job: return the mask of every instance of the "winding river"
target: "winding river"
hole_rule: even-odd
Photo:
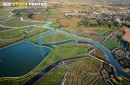
[[[123,76],[127,78],[130,78],[130,74],[123,71],[122,69],[114,58],[114,57],[111,52],[101,45],[100,43],[90,39],[81,37],[70,33],[66,32],[62,30],[57,29],[55,32],[47,36],[54,36],[52,35],[60,33],[64,34],[68,36],[70,36],[74,38],[78,41],[82,41],[86,43],[89,43],[96,46],[98,48],[104,52],[107,57],[109,61],[115,68],[116,72],[118,76]],[[42,40],[46,37],[45,36],[41,38],[36,42],[39,44],[41,44]],[[50,29],[52,27],[45,27]]]
[[[115,68],[116,72],[118,76],[123,76],[130,79],[130,74],[123,71],[121,67],[119,65],[114,58],[114,57],[110,51],[105,48],[99,43],[93,40],[81,37],[70,33],[66,32],[62,30],[57,29],[54,33],[48,35],[43,37],[36,41],[38,42],[35,43],[42,45],[42,41],[43,39],[48,37],[51,36],[56,35],[54,34],[60,33],[64,34],[68,36],[70,36],[74,38],[78,41],[82,41],[86,43],[89,43],[96,46],[96,47],[100,49],[104,52],[107,57],[109,61]],[[53,22],[49,22],[47,23],[42,26],[38,26],[34,25],[37,27],[41,27],[49,29],[47,30],[52,30],[54,29],[48,26],[48,25],[52,23]],[[30,55],[31,54],[33,54],[33,52],[29,51],[28,52],[24,52],[26,53]],[[11,56],[8,56],[8,58],[7,58],[5,58],[9,61],[8,59],[9,57],[11,60],[12,58],[10,58]],[[10,50],[6,48],[4,49],[2,50]],[[4,26],[0,24],[0,26],[4,27]],[[23,52],[20,51],[22,49],[19,50],[22,54]],[[0,50],[0,54],[2,52],[4,52]],[[4,64],[5,66],[7,65],[5,64]],[[12,26],[11,28],[13,28]],[[30,48],[32,48],[31,46]],[[12,49],[11,47],[10,49]],[[1,65],[1,61],[0,63]]]

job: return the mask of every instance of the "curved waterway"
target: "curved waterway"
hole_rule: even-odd
[[[130,74],[122,70],[122,69],[114,58],[114,57],[110,51],[103,47],[100,43],[90,39],[81,37],[67,32],[57,29],[55,32],[47,36],[48,37],[49,36],[53,36],[55,34],[62,33],[68,36],[70,36],[74,38],[78,41],[82,41],[86,43],[89,43],[94,45],[98,48],[104,52],[107,57],[109,61],[115,68],[116,72],[118,76],[123,76],[127,78],[130,78]],[[42,40],[47,37],[45,36],[41,38],[37,41],[37,44],[41,44]],[[47,26],[48,25],[52,23],[48,22],[48,24],[44,25],[47,27],[45,28],[52,29],[51,27]]]
[[[115,68],[116,72],[118,76],[123,76],[127,78],[130,78],[130,74],[123,71],[122,69],[114,58],[114,57],[110,51],[105,48],[99,43],[93,40],[85,38],[83,38],[79,36],[77,36],[73,34],[60,30],[56,30],[59,32],[65,34],[74,38],[78,41],[82,41],[86,43],[89,43],[94,45],[98,48],[104,52],[107,57],[109,61]]]
[[[33,44],[26,42],[23,42],[16,44],[0,50],[0,77],[15,77],[22,76],[26,74],[32,70],[40,64],[38,63],[42,63],[41,62],[51,51],[51,49],[50,48],[35,46]]]
[[[60,30],[55,30],[57,31],[53,34],[53,32],[51,35],[47,35],[47,37],[53,35],[59,33],[59,32],[65,34],[74,38],[78,41],[81,41],[95,45],[95,46],[103,51],[106,55],[109,61],[115,68],[116,72],[118,76],[123,76],[127,78],[130,78],[130,74],[123,71],[122,69],[118,64],[114,58],[114,57],[110,51],[109,51],[105,48],[99,43],[93,40],[85,38],[80,37],[70,33]],[[52,30],[54,29],[48,26],[48,25],[52,23],[53,22],[49,22],[47,23],[42,26],[38,26],[34,25],[37,27],[41,27],[49,29],[47,30]],[[42,40],[46,37],[43,37],[41,38],[35,43],[42,44],[41,41]],[[20,53],[25,53],[23,54],[27,53],[29,55],[33,54],[33,52],[29,52],[31,51],[27,52],[24,51]],[[6,69],[8,65],[4,64],[3,67],[4,65],[3,70],[5,67]],[[8,60],[9,62],[8,58],[4,59],[7,61]],[[0,26],[4,27],[3,26],[3,25],[0,24]],[[30,45],[31,50],[32,49],[33,45],[32,47]],[[11,54],[11,52],[8,51],[11,56],[10,52]],[[2,61],[3,60],[1,60],[0,65]],[[32,62],[27,63],[29,64]],[[20,48],[19,52],[21,50]],[[16,71],[12,72],[15,73],[15,72]],[[27,46],[23,47],[24,48]],[[26,67],[28,68],[27,65]],[[19,28],[21,28],[20,26]],[[6,47],[5,49],[7,49]],[[1,49],[0,51],[1,53]],[[12,51],[11,49],[10,51]],[[13,59],[12,57],[11,59]],[[7,69],[6,71],[8,71]],[[17,71],[16,73],[18,73]],[[6,73],[5,75],[7,75]]]

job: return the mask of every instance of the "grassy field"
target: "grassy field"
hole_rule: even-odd
[[[1,31],[0,38],[5,39],[5,41],[0,41],[0,48],[1,48],[8,45],[12,44],[25,39],[26,38],[30,37],[35,35],[46,31],[46,29],[40,28],[38,28],[29,33],[25,34],[24,35],[24,31],[26,31],[30,28],[23,28],[19,29],[16,29],[8,31],[2,32]],[[6,36],[5,37],[5,35],[6,35]],[[6,39],[7,39],[7,40],[6,41]]]
[[[53,33],[51,32],[47,32],[45,33],[44,33],[35,37],[30,39],[30,43],[31,42],[35,43],[38,39],[48,34]]]
[[[17,16],[22,17],[24,17],[28,15],[27,12],[21,12],[17,14]]]
[[[119,38],[118,39],[116,35],[112,35],[112,36],[106,38],[106,39],[102,44],[102,45],[111,51],[115,49],[115,48],[119,48],[119,50],[121,46],[120,43],[121,42]],[[123,50],[125,50],[125,47],[123,47]]]
[[[3,39],[8,39],[17,37],[21,36],[24,32],[25,30],[26,32],[29,28],[30,27],[26,28],[14,29],[6,31],[0,32],[0,38]]]
[[[101,29],[97,29],[96,31],[101,34],[104,35],[105,35],[111,32],[112,30],[108,28],[103,28]]]
[[[124,79],[122,81],[123,85],[129,85],[130,83],[130,81],[126,79],[122,78]]]
[[[86,28],[83,26],[78,27],[78,25],[76,24],[72,24],[74,25],[69,25],[68,27],[64,27],[64,30],[68,30],[69,32],[69,30],[82,31]]]
[[[8,16],[10,11],[11,10],[1,9],[0,10],[0,16]]]
[[[59,20],[59,23],[63,26],[68,26],[73,25],[78,23],[76,22],[78,22],[82,19],[78,18],[74,18],[70,19],[63,19]]]
[[[38,28],[36,29],[30,33],[29,33],[24,36],[25,38],[30,37],[37,34],[47,31],[46,30],[45,28]]]
[[[55,28],[59,28],[61,25],[58,23],[54,23],[48,26],[51,26],[49,27]]]
[[[58,33],[60,34],[57,34],[53,36],[47,38],[43,40],[43,43],[49,43],[58,42],[66,40],[72,39],[72,38],[65,35]]]
[[[67,63],[68,71],[68,75],[66,77],[65,85],[77,85],[75,84],[80,85],[88,85],[86,84],[91,85],[98,85],[96,84],[100,83],[100,85],[104,85],[105,84],[101,78],[100,73],[99,73],[102,67],[102,66],[101,62],[97,60],[90,57],[87,57],[89,58],[74,61],[72,62]]]
[[[46,30],[42,28],[37,28],[31,32],[26,34],[23,33],[25,32],[26,30],[27,32],[30,27],[26,28],[14,29],[11,30],[0,32],[0,38],[3,39],[9,39],[18,37],[22,35],[23,34],[26,36],[24,37],[29,37],[33,35],[37,34],[41,32],[44,32]]]
[[[11,14],[9,12],[12,10],[0,9],[0,21],[7,19],[7,17]]]
[[[50,15],[61,14],[61,12],[57,10],[53,9],[48,11]]]
[[[110,38],[108,38],[101,44],[105,47],[108,48],[110,45]]]
[[[0,24],[7,26],[15,26],[13,27],[22,26],[26,26],[31,25],[40,24],[40,22],[24,22],[20,21],[20,18],[16,17],[14,18],[13,18],[5,22],[0,22]]]
[[[80,59],[73,61],[67,62],[66,64],[67,68],[67,72],[66,79],[64,84],[67,85],[87,85],[85,84],[94,85],[103,85],[105,84],[101,78],[99,71],[101,70],[102,66],[101,62],[97,60],[90,57],[89,57],[85,59]],[[61,83],[61,81],[65,73],[65,68],[62,66],[56,68],[55,69],[48,73],[48,75],[47,75],[41,79],[35,84],[34,85],[60,85]]]
[[[39,81],[41,82],[37,82],[33,85],[60,85],[61,82],[64,75],[66,71],[65,67],[61,66],[57,67],[53,70],[54,71],[49,72],[49,74],[44,77],[44,78]]]

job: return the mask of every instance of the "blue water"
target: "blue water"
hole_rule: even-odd
[[[86,43],[89,43],[94,45],[98,48],[104,52],[107,57],[109,61],[115,68],[116,72],[118,76],[123,76],[130,79],[130,74],[125,72],[125,71],[122,70],[122,69],[114,58],[114,57],[110,51],[109,51],[105,48],[99,43],[93,40],[85,38],[80,37],[75,35],[61,30],[56,30],[59,32],[72,37],[76,39],[78,41],[82,41]]]
[[[0,50],[0,77],[3,76],[7,77],[12,76],[20,76],[25,74],[29,72],[39,64],[51,50],[48,48],[44,48],[33,46],[32,44],[28,43],[27,43],[23,42],[25,43],[20,43],[4,49],[2,50]],[[58,33],[62,33],[64,34],[72,37],[76,39],[74,40],[80,41],[87,42],[85,43],[90,43],[94,45],[98,48],[104,52],[107,57],[109,61],[115,68],[116,72],[118,76],[123,76],[129,78],[130,78],[130,74],[125,72],[126,71],[123,71],[119,65],[114,58],[114,57],[110,51],[109,51],[105,48],[99,43],[93,40],[92,40],[85,38],[80,37],[69,33],[64,31],[60,30],[57,29],[55,32],[46,36],[44,36],[38,40],[37,41],[36,43],[42,45],[42,40],[46,38],[54,35]],[[54,29],[48,26],[48,25],[52,23],[50,22],[49,22],[41,27],[45,28],[44,27],[48,29],[48,30],[52,30]]]
[[[45,47],[41,47],[35,46],[33,44],[26,42],[23,42],[16,44],[9,47],[5,48],[1,50],[0,51],[0,77],[13,77],[22,76],[26,74],[35,68],[51,51],[51,49]]]
[[[58,45],[65,44],[70,42],[74,42],[74,40],[66,40],[64,41],[58,42],[47,44],[46,45],[45,43],[41,45],[45,46],[49,46]]]

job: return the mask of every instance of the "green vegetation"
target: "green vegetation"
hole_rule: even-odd
[[[73,38],[66,36],[68,35],[64,35],[59,33],[60,34],[57,34],[53,36],[47,38],[43,40],[43,43],[49,43],[58,42],[71,39]]]
[[[41,14],[45,15],[49,15],[49,12],[46,11]]]
[[[123,85],[129,85],[130,83],[130,81],[126,79],[122,78],[124,79],[122,81]]]
[[[0,9],[0,21],[2,21],[6,19],[7,19],[10,14],[9,15],[10,10],[2,9]]]
[[[49,75],[46,75],[42,80],[41,78],[40,82],[35,83],[34,85],[60,85],[63,77],[65,73],[66,70],[64,66],[61,66],[54,68],[54,70],[52,70],[52,71],[47,74]]]
[[[0,83],[0,85],[10,85],[12,83],[8,80],[1,80]]]
[[[46,29],[44,28],[37,28],[36,30],[32,31],[32,32],[25,35],[24,37],[27,38],[32,36],[46,31]]]
[[[30,25],[41,24],[38,22],[26,22],[20,21],[20,18],[16,17],[17,18],[12,18],[9,20],[5,22],[0,22],[0,24],[7,26],[15,26],[13,27],[22,26],[26,26]]]
[[[22,17],[27,16],[27,12],[18,12],[16,15],[20,17]]]
[[[106,38],[106,40],[101,44],[105,47],[108,48],[110,45],[110,38]]]
[[[77,24],[72,24],[74,25],[70,25],[64,29],[69,30],[75,30],[79,31],[84,29],[83,25],[82,27],[81,25],[79,28]]]
[[[51,32],[46,32],[42,34],[30,39],[30,43],[31,42],[35,43],[37,40],[43,36],[47,35],[48,34],[53,33]]]
[[[14,29],[14,30],[10,30],[10,31],[8,31],[8,32],[4,31],[4,32],[1,32],[1,34],[0,35],[1,37],[0,38],[7,39],[8,40],[0,41],[0,48],[15,43],[22,40],[24,40],[24,39],[46,31],[46,29],[43,29],[43,28],[38,28],[29,33],[26,33],[25,31],[27,31],[29,28],[24,28],[23,29],[21,28],[21,29]],[[5,34],[4,33],[5,32]],[[5,36],[5,35],[7,35]],[[25,32],[25,33],[24,32]],[[7,34],[6,33],[7,33]]]
[[[73,85],[78,84],[76,85],[83,84],[83,85],[90,84],[95,84],[100,83],[98,84],[103,85],[105,84],[101,77],[100,73],[98,72],[101,70],[102,66],[101,62],[97,60],[90,57],[86,57],[86,59],[82,59],[76,60],[69,62],[66,63],[67,69],[68,67],[66,78],[65,85]],[[60,84],[63,77],[65,73],[65,68],[62,66],[56,68],[55,69],[48,73],[48,75],[47,75],[41,79],[36,83],[34,84],[37,85],[56,85],[54,84],[58,85]]]
[[[57,10],[49,10],[49,14],[53,15],[54,14],[61,14],[61,12]]]
[[[112,31],[112,29],[106,28],[103,28],[96,30],[97,32],[103,35],[106,35]]]
[[[23,33],[24,35],[24,31],[28,31],[29,28],[22,28],[18,29],[14,29],[1,32],[0,33],[0,38],[3,39],[8,39],[18,37],[22,35]]]
[[[42,28],[37,28],[31,32],[29,33],[24,33],[29,31],[28,30],[31,28],[21,28],[19,29],[14,29],[2,32],[0,32],[0,38],[3,39],[9,39],[18,37],[22,35],[25,35],[26,38],[39,33],[46,31],[46,29]]]
[[[116,48],[119,48],[117,47],[116,47],[118,42],[119,42],[119,40],[115,35],[113,39],[111,39],[111,46],[109,48],[111,51],[115,49]],[[121,46],[119,44],[117,45]]]
[[[50,27],[55,28],[60,28],[62,26],[58,23],[54,23],[50,25]]]
[[[66,66],[67,66],[68,70],[68,75],[66,77],[65,85],[81,85],[79,84],[85,85],[89,84],[94,85],[94,83],[98,81],[99,84],[100,82],[100,85],[104,85],[105,84],[101,78],[101,77],[100,73],[99,73],[102,67],[102,66],[101,62],[93,58],[89,57],[85,58],[87,59],[81,59],[70,62],[68,62]]]
[[[80,56],[88,53],[86,51],[87,48],[80,47],[76,46],[76,43],[75,42],[71,42],[69,43],[68,43],[56,46],[57,47],[54,47],[52,52],[46,59],[45,57],[44,63],[42,67],[46,67],[51,64],[56,62],[56,61],[65,59],[70,58],[77,57],[75,56]]]
[[[13,39],[2,41],[0,41],[0,48],[4,47],[11,44],[15,43],[24,39],[23,37],[18,37]]]
[[[10,11],[11,10],[1,9],[0,10],[0,16],[8,16]]]
[[[105,62],[104,67],[108,72],[112,72],[112,68],[109,64],[106,63]]]
[[[117,36],[117,34],[113,34],[115,35],[112,34],[111,36],[107,37],[106,39],[102,44],[102,45],[111,51],[115,49],[116,48],[120,48],[121,47],[120,44],[121,41],[120,40]],[[125,49],[125,47],[122,48]]]

